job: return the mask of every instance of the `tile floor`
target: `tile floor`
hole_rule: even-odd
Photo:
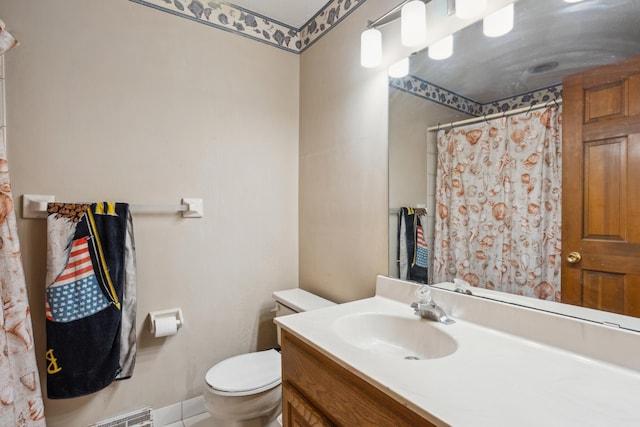
[[[153,410],[153,417],[154,427],[216,427],[213,422],[204,405],[204,399],[201,395],[192,399],[177,403]],[[281,427],[281,423],[277,420],[268,427]]]

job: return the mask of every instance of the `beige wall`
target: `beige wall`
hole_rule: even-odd
[[[14,194],[55,194],[59,201],[119,200],[139,204],[178,204],[180,197],[203,197],[206,215],[201,219],[181,219],[178,215],[134,216],[138,267],[138,360],[134,376],[84,398],[44,401],[49,427],[80,426],[146,405],[160,407],[201,394],[206,369],[228,356],[275,344],[275,330],[271,321],[271,291],[298,286],[298,196],[299,56],[127,1],[41,0],[0,0],[2,18],[22,44],[5,56],[9,158]],[[40,372],[45,373],[44,339],[45,220],[19,219],[19,229],[32,311]],[[187,325],[175,336],[156,340],[149,336],[146,319],[148,311],[181,306]]]
[[[388,80],[385,68],[370,70],[362,68],[359,63],[359,46],[360,34],[366,27],[367,21],[378,17],[389,9],[389,3],[381,0],[369,0],[301,55],[299,212],[300,236],[300,287],[336,301],[341,302],[372,296],[375,291],[375,275],[387,273],[387,108]]]
[[[359,36],[367,21],[387,11],[388,5],[383,0],[369,0],[300,56],[129,2],[85,2],[78,0],[55,4],[43,0],[24,2],[0,0],[1,15],[23,44],[7,56],[8,143],[14,194],[54,194],[62,201],[112,199],[148,204],[174,204],[183,196],[205,198],[205,219],[184,221],[177,216],[138,216],[134,218],[138,258],[139,300],[138,312],[139,350],[135,377],[83,398],[46,402],[49,427],[81,425],[146,405],[159,407],[201,394],[205,370],[227,356],[273,344],[270,291],[297,286],[299,269],[300,286],[339,302],[373,295],[376,274],[387,274],[387,77],[384,69],[366,70],[359,66]],[[19,223],[41,372],[45,372],[43,303],[45,262],[45,221],[20,219]],[[176,336],[157,340],[149,337],[145,317],[149,310],[182,306],[187,324]]]

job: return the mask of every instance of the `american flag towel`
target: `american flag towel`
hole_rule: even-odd
[[[89,250],[89,237],[84,236],[71,242],[71,248],[69,254],[69,260],[63,271],[46,290],[46,316],[48,320],[55,322],[70,322],[90,316],[107,308],[110,302],[100,288],[92,262]]]
[[[399,275],[400,279],[413,281],[421,283],[427,283],[428,279],[428,247],[424,237],[424,228],[427,222],[426,210],[422,208],[401,207],[399,211],[398,216],[398,258]]]
[[[46,355],[47,365],[47,390],[49,398],[69,398],[85,395],[100,390],[115,380],[131,377],[133,371],[136,349],[135,318],[136,299],[135,288],[135,254],[131,216],[126,203],[103,202],[90,204],[50,203],[48,207],[47,282],[45,296],[47,343]]]

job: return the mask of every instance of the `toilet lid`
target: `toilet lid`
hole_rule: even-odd
[[[273,349],[263,351],[239,355],[219,362],[208,371],[205,378],[207,384],[217,393],[228,395],[244,395],[255,394],[273,388],[281,383],[281,357],[279,352]]]

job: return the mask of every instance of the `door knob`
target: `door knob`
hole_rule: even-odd
[[[580,262],[582,258],[581,254],[578,252],[571,252],[571,253],[567,255],[567,262],[571,264],[576,264]]]

